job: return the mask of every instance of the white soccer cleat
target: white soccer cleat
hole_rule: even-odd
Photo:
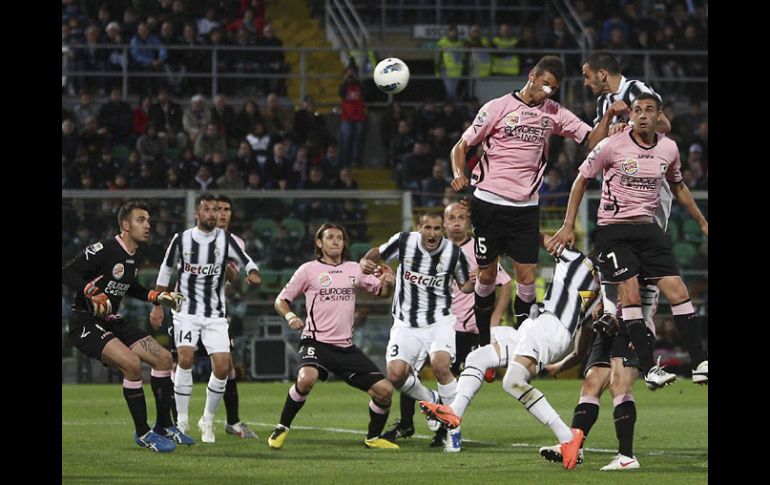
[[[664,366],[660,366],[661,356],[658,355],[657,364],[650,369],[644,379],[647,386],[650,390],[655,390],[673,383],[676,379],[676,375],[663,370]]]
[[[215,438],[213,420],[213,416],[211,419],[207,419],[205,415],[200,418],[198,422],[198,427],[201,434],[201,441],[207,443],[215,443]]]
[[[622,470],[637,469],[641,467],[638,461],[635,457],[629,457],[618,453],[609,464],[605,466],[600,469],[601,471]]]
[[[696,384],[708,384],[708,360],[704,360],[706,361],[702,361],[692,373],[692,382]]]
[[[462,448],[462,440],[460,426],[452,429],[447,429],[447,434],[444,451],[452,453],[460,452]]]
[[[188,415],[182,414],[178,414],[177,421],[176,425],[180,432],[187,435],[190,428],[189,426]]]

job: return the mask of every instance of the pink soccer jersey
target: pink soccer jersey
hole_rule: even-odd
[[[530,106],[511,93],[487,102],[480,110],[473,122],[461,137],[470,147],[483,142],[484,155],[473,171],[471,183],[482,190],[490,192],[514,202],[536,202],[546,166],[548,151],[548,140],[550,135],[559,135],[570,138],[581,144],[592,128],[556,102],[548,99],[540,105]]]
[[[347,261],[335,266],[316,260],[307,262],[300,266],[278,296],[278,298],[291,302],[304,292],[307,316],[305,326],[302,333],[303,338],[309,337],[321,342],[343,347],[351,346],[357,288],[362,288],[373,294],[379,294],[381,286],[380,280],[372,275],[364,275],[357,262]]]
[[[455,331],[474,333],[479,334],[473,309],[475,304],[475,298],[474,293],[467,294],[462,292],[458,285],[454,284],[453,291],[451,309],[452,313],[457,317],[455,324]],[[474,239],[470,238],[460,246],[468,260],[471,272],[477,268],[474,249]],[[496,285],[503,285],[511,281],[510,277],[498,262]]]
[[[661,185],[664,177],[670,182],[676,183],[682,180],[679,152],[676,143],[667,137],[656,137],[656,143],[650,147],[642,147],[632,138],[631,131],[623,131],[603,140],[596,146],[579,168],[580,175],[590,179],[603,172],[602,196],[598,211],[598,225],[635,222],[640,223],[648,223],[653,221],[653,217],[659,204]]]

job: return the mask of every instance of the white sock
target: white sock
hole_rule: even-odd
[[[174,394],[178,415],[184,418],[178,420],[184,420],[189,414],[189,406],[190,398],[193,387],[192,369],[184,369],[178,366],[175,373]]]
[[[453,378],[448,384],[444,384],[438,383],[438,392],[441,399],[442,403],[446,404],[450,403],[454,400],[457,393],[458,386],[458,382],[456,378]]]
[[[572,433],[569,427],[565,424],[557,413],[548,402],[546,398],[543,397],[527,410],[541,422],[547,425],[558,439],[561,444],[572,440]]]
[[[465,367],[461,374],[459,379],[456,397],[450,406],[457,416],[463,416],[472,399],[482,386],[484,374],[487,368],[499,366],[499,357],[493,346],[489,345],[472,351],[467,357]]]
[[[418,401],[429,401],[434,402],[434,392],[422,384],[417,376],[412,372],[406,380],[403,386],[398,390],[401,392],[409,396]]]
[[[204,417],[212,420],[222,400],[225,390],[227,382],[227,378],[219,380],[212,371],[207,387],[206,394],[206,402],[205,406]]]

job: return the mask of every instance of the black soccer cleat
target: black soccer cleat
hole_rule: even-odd
[[[393,427],[389,430],[381,434],[381,437],[385,439],[390,441],[394,441],[401,438],[408,438],[415,434],[415,429],[413,424],[407,425],[402,424],[401,419],[396,419]]]
[[[447,437],[447,426],[442,424],[436,432],[429,447],[433,448],[444,447]]]

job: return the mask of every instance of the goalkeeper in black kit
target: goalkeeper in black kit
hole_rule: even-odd
[[[120,234],[89,246],[62,268],[62,282],[75,292],[75,299],[69,319],[69,338],[73,345],[84,354],[121,371],[124,377],[123,392],[136,428],[134,438],[137,445],[159,452],[172,452],[178,444],[194,444],[194,440],[179,432],[171,420],[170,411],[173,387],[170,377],[172,355],[145,332],[130,324],[116,313],[125,294],[141,300],[176,308],[184,298],[180,293],[150,291],[137,282],[140,246],[147,243],[150,235],[149,206],[139,202],[128,202],[120,208],[118,216]],[[151,385],[156,403],[156,422],[153,430],[148,426],[146,403],[142,385],[141,360],[152,366]]]

